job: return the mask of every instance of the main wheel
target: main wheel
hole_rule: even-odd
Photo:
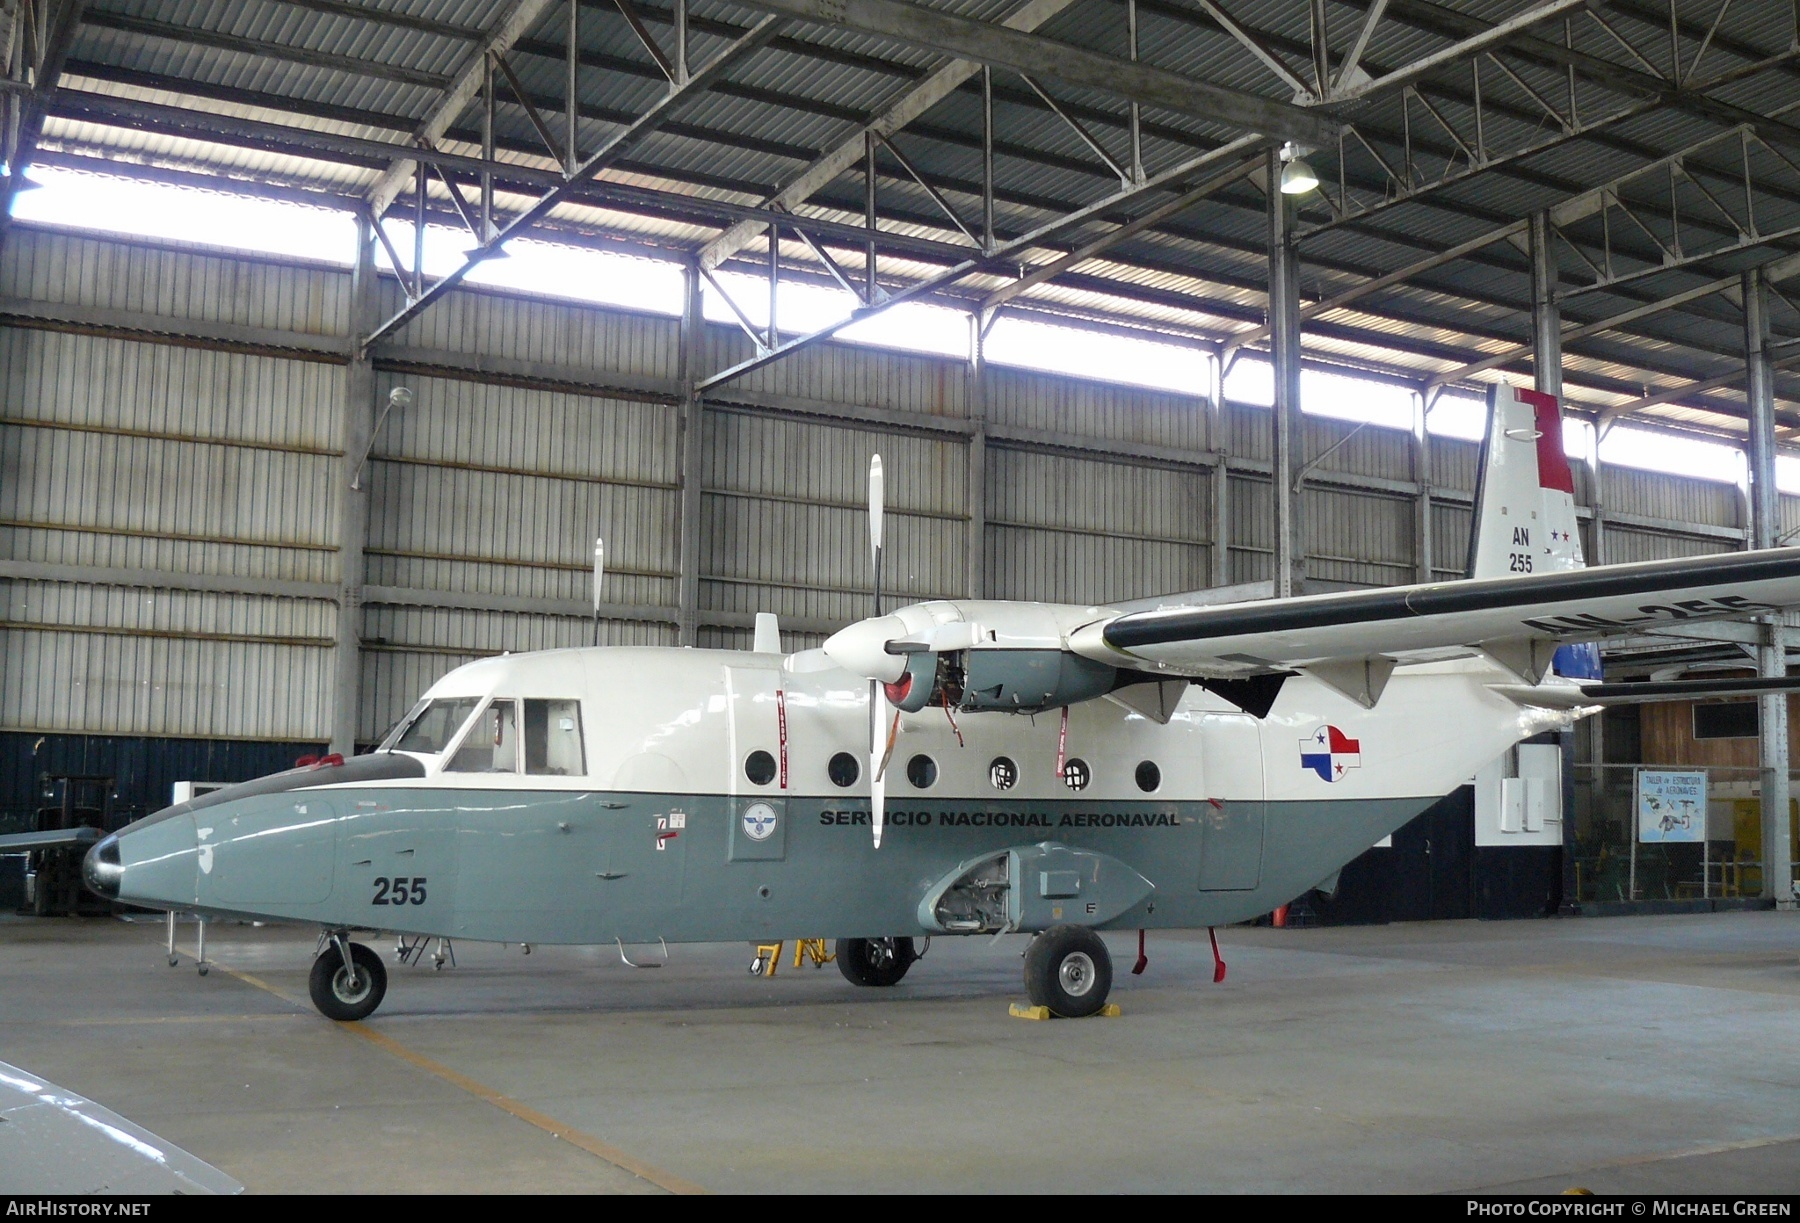
[[[835,944],[835,961],[843,976],[854,985],[869,987],[886,987],[895,985],[903,978],[916,958],[913,941],[909,936],[871,939],[838,939]]]
[[[1027,994],[1031,1004],[1048,1007],[1053,1014],[1068,1018],[1085,1017],[1095,1014],[1104,1006],[1113,980],[1110,956],[1102,939],[1093,930],[1064,924],[1039,933],[1025,955],[1024,975]]]
[[[351,960],[355,970],[354,979],[346,969],[336,946],[328,943],[323,952],[316,958],[309,977],[309,993],[316,1007],[325,1017],[340,1021],[358,1021],[373,1013],[384,998],[387,982],[386,970],[379,955],[363,944],[350,943]]]

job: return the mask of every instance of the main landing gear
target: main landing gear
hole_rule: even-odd
[[[387,974],[380,956],[365,945],[349,942],[340,931],[326,934],[309,976],[309,993],[314,1004],[325,1017],[339,1021],[359,1021],[373,1013],[383,1000],[387,984]]]
[[[835,960],[843,976],[854,985],[869,987],[886,987],[895,985],[905,976],[912,963],[919,959],[911,937],[889,937],[870,939],[849,938],[837,940],[835,944]]]
[[[1044,931],[1036,936],[1025,954],[1024,977],[1027,995],[1031,1005],[1047,1007],[1053,1015],[1067,1018],[1087,1017],[1098,1013],[1105,1004],[1112,982],[1112,968],[1109,954],[1103,941],[1092,929],[1064,924]]]

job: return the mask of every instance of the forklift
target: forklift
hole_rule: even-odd
[[[86,891],[80,878],[83,859],[93,842],[129,821],[129,813],[112,813],[116,778],[104,775],[44,773],[39,777],[39,803],[33,816],[32,839],[43,843],[27,849],[24,913],[40,916],[69,915],[102,915],[112,912],[111,903]]]

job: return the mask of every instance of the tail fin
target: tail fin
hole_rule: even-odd
[[[1521,573],[1567,571],[1585,567],[1575,514],[1573,474],[1563,446],[1560,403],[1553,395],[1496,384],[1489,388],[1489,424],[1479,463],[1480,471],[1471,532],[1468,576],[1478,579]]]
[[[1573,473],[1564,448],[1561,405],[1554,395],[1503,385],[1490,385],[1488,427],[1481,453],[1470,541],[1468,577],[1480,579],[1520,574],[1568,571],[1585,568],[1574,499]],[[1590,644],[1558,648],[1553,669],[1566,677],[1600,678],[1598,648]]]

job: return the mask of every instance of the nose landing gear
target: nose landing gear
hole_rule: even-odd
[[[383,1000],[387,984],[387,974],[380,956],[365,945],[348,942],[341,931],[326,934],[325,945],[315,960],[309,978],[309,994],[315,1006],[325,1017],[339,1021],[358,1021],[373,1013]]]
[[[910,936],[872,939],[839,939],[835,946],[835,960],[843,976],[854,985],[870,987],[886,987],[895,985],[905,976],[912,963],[919,959]]]
[[[1071,1019],[1097,1014],[1104,1006],[1112,983],[1112,966],[1107,948],[1097,933],[1084,927],[1067,925],[1050,928],[1037,935],[1025,954],[1024,979],[1030,1004],[1047,1008],[1055,1015]]]

